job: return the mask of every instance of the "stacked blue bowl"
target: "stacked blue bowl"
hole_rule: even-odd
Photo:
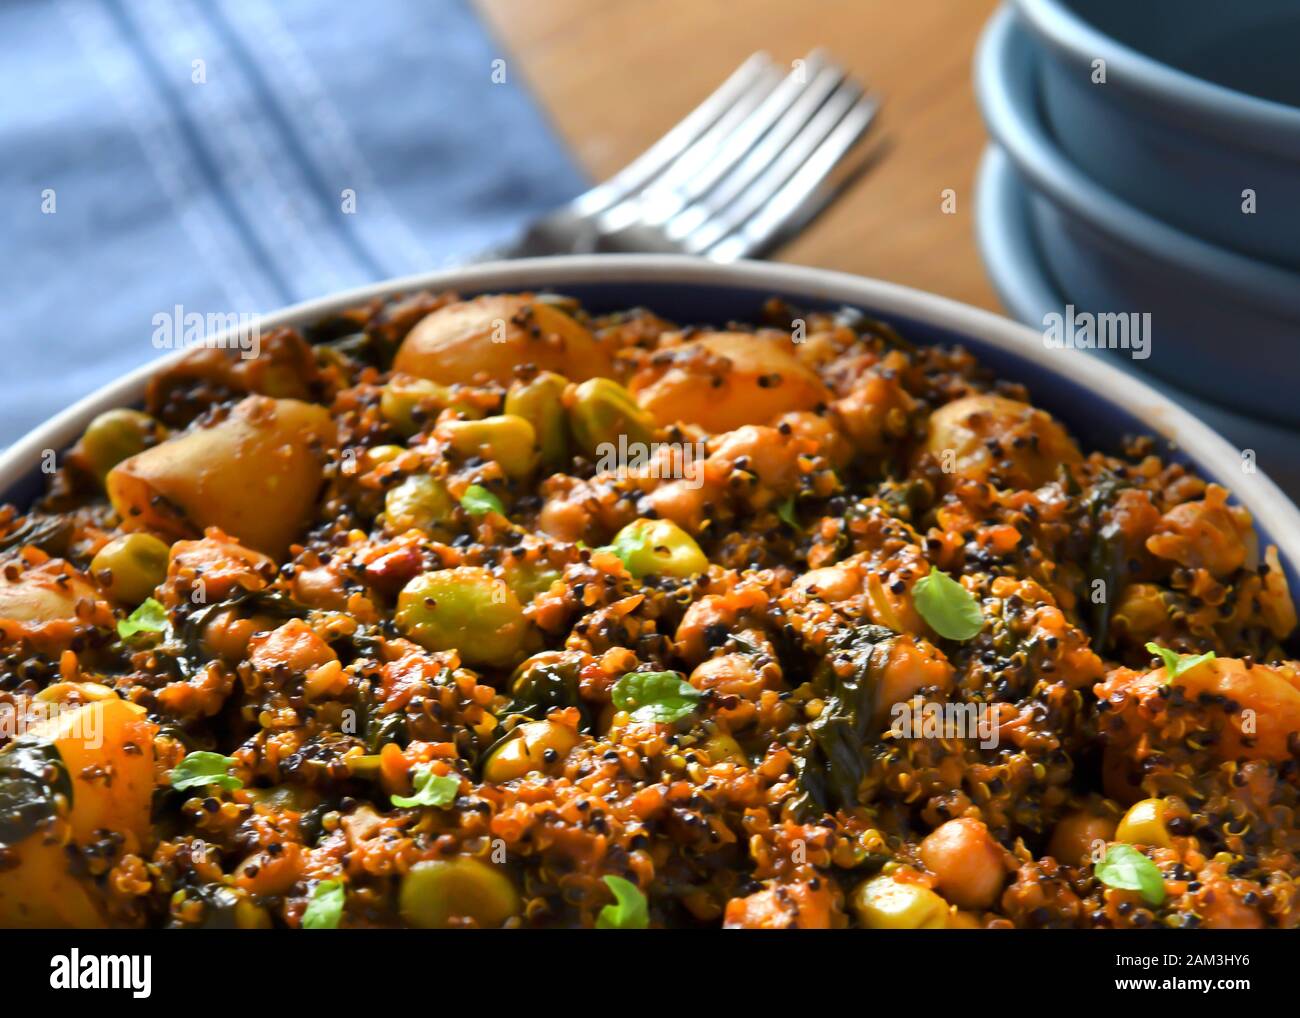
[[[1240,446],[1243,470],[1263,469],[1295,498],[1300,497],[1300,58],[1300,1],[1256,0],[1236,5],[1206,0],[1013,0],[987,27],[976,56],[976,89],[992,141],[981,168],[976,215],[981,252],[998,293],[1014,316],[1042,331],[1044,343],[1084,347],[1138,372]]]

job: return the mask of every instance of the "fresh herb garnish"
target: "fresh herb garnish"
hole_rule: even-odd
[[[504,506],[498,497],[486,488],[476,484],[471,484],[465,491],[460,499],[460,505],[472,516],[480,516],[493,512],[504,515]]]
[[[982,630],[985,621],[978,600],[958,582],[943,572],[932,566],[929,574],[917,581],[912,590],[915,606],[925,621],[940,635],[951,640],[964,641],[972,639]]]
[[[616,904],[603,906],[598,915],[596,925],[600,929],[647,929],[649,921],[647,901],[644,895],[635,884],[621,877],[607,875],[603,879],[615,898]]]
[[[797,531],[801,529],[796,513],[796,498],[792,495],[779,504],[776,511],[779,518],[793,529]]]
[[[346,899],[346,892],[342,882],[335,880],[324,880],[316,885],[302,919],[302,928],[307,929],[336,929],[341,919]]]
[[[1212,651],[1197,655],[1181,655],[1174,651],[1160,646],[1153,642],[1148,642],[1145,646],[1148,651],[1162,660],[1169,680],[1173,681],[1197,666],[1216,659],[1216,653]]]
[[[195,751],[188,754],[171,773],[171,787],[178,790],[216,785],[228,790],[235,790],[243,787],[242,780],[228,773],[228,769],[238,761],[218,753],[203,751]]]
[[[676,672],[632,672],[624,675],[612,687],[611,694],[614,705],[620,709],[630,711],[636,720],[663,723],[673,723],[684,718],[693,712],[697,703],[703,696],[702,692],[688,683]]]
[[[165,632],[168,626],[167,612],[163,605],[150,596],[126,618],[117,622],[117,631],[120,638],[128,639],[140,632]]]
[[[437,775],[429,764],[419,764],[413,770],[413,783],[414,793],[410,796],[392,795],[391,800],[394,805],[404,808],[422,806],[445,808],[455,800],[459,792],[460,784],[459,778],[453,775]]]
[[[1110,847],[1102,861],[1094,866],[1094,873],[1101,882],[1112,888],[1138,891],[1145,901],[1152,905],[1159,905],[1166,899],[1163,877],[1159,869],[1151,860],[1128,844],[1115,844]]]

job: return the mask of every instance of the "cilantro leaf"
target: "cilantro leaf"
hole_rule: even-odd
[[[958,582],[943,572],[932,566],[929,574],[917,581],[912,590],[915,606],[925,621],[940,635],[951,640],[964,641],[972,639],[982,630],[985,621],[979,601]]]
[[[445,808],[453,802],[459,793],[460,781],[456,775],[436,775],[429,764],[421,764],[414,767],[413,780],[414,793],[410,796],[392,795],[391,800],[394,805],[405,808],[409,807],[426,806]]]
[[[621,877],[607,875],[603,879],[615,898],[616,904],[603,906],[598,915],[596,925],[600,929],[646,929],[649,922],[647,901],[644,895],[635,884]]]
[[[460,498],[460,505],[472,516],[480,516],[493,512],[504,515],[505,511],[502,503],[498,497],[486,488],[476,484],[471,484]]]
[[[1168,678],[1171,682],[1197,666],[1216,659],[1216,653],[1212,651],[1197,655],[1181,655],[1174,651],[1160,646],[1153,642],[1148,642],[1145,646],[1148,651],[1162,660]]]
[[[168,627],[168,618],[166,610],[163,605],[150,596],[126,618],[117,622],[117,631],[120,638],[128,639],[140,632],[165,632]]]
[[[337,929],[342,916],[346,899],[346,892],[342,882],[335,880],[325,880],[318,883],[313,890],[312,895],[302,919],[302,928],[307,929]]]
[[[676,672],[632,672],[624,675],[612,687],[611,694],[613,702],[619,709],[631,711],[636,720],[672,723],[681,720],[693,712],[703,693],[687,682]]]
[[[228,768],[235,764],[236,760],[218,753],[203,751],[196,751],[188,754],[171,772],[171,787],[178,790],[193,788],[201,788],[216,785],[228,790],[234,790],[243,787],[242,780],[228,773]]]
[[[1158,867],[1142,853],[1128,844],[1115,844],[1110,846],[1104,858],[1094,866],[1094,874],[1103,883],[1112,888],[1138,891],[1144,900],[1152,905],[1160,905],[1165,899],[1164,879]]]

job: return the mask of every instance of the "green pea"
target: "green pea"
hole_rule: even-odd
[[[601,445],[618,445],[620,436],[625,436],[628,444],[640,443],[648,446],[653,441],[655,425],[652,415],[638,404],[630,392],[622,386],[608,378],[593,378],[577,386],[566,399],[570,427],[579,448],[590,457],[600,456]]]
[[[123,604],[137,605],[145,601],[166,578],[170,549],[167,543],[147,533],[132,533],[111,540],[94,557],[91,563],[91,574],[102,582],[111,598]]]
[[[435,651],[456,650],[467,665],[507,666],[517,660],[526,635],[526,624],[523,607],[508,585],[481,567],[460,567],[422,574],[410,580],[398,596],[395,621],[400,631],[427,649]]]
[[[414,928],[446,929],[454,918],[471,918],[482,928],[496,928],[521,909],[519,896],[508,876],[500,868],[470,857],[458,857],[450,859],[422,861],[413,865],[403,879],[399,895],[399,908],[403,919]]]
[[[503,567],[505,581],[524,604],[530,602],[539,594],[548,591],[554,582],[562,577],[562,572],[543,559],[533,562],[507,557]]]
[[[167,430],[151,416],[140,411],[128,409],[114,409],[98,415],[90,422],[81,440],[81,450],[92,473],[102,482],[113,467],[161,441]]]
[[[633,575],[638,578],[648,575],[686,577],[707,571],[709,562],[707,558],[692,537],[673,522],[665,519],[654,520],[641,518],[620,529],[610,547]]]
[[[511,387],[505,399],[504,409],[506,414],[518,416],[528,420],[534,428],[542,464],[549,469],[558,468],[568,456],[568,427],[563,402],[563,393],[570,383],[562,375],[543,371],[528,382],[517,381]]]
[[[447,440],[453,450],[466,457],[475,456],[498,463],[507,477],[517,480],[528,476],[536,466],[538,459],[537,439],[533,426],[527,419],[513,414],[507,414],[471,421],[449,421],[440,426],[439,434]]]
[[[385,511],[387,525],[391,532],[399,533],[411,529],[430,530],[451,518],[454,506],[451,497],[441,482],[426,474],[411,474],[385,493]]]

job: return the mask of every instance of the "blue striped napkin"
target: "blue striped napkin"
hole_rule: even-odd
[[[520,72],[463,0],[239,0],[6,0],[0,9],[0,198],[4,225],[0,286],[6,368],[0,376],[0,446],[103,383],[159,353],[151,340],[154,314],[253,314],[332,291],[429,268],[505,239],[528,217],[571,198],[585,183],[527,91]]]

